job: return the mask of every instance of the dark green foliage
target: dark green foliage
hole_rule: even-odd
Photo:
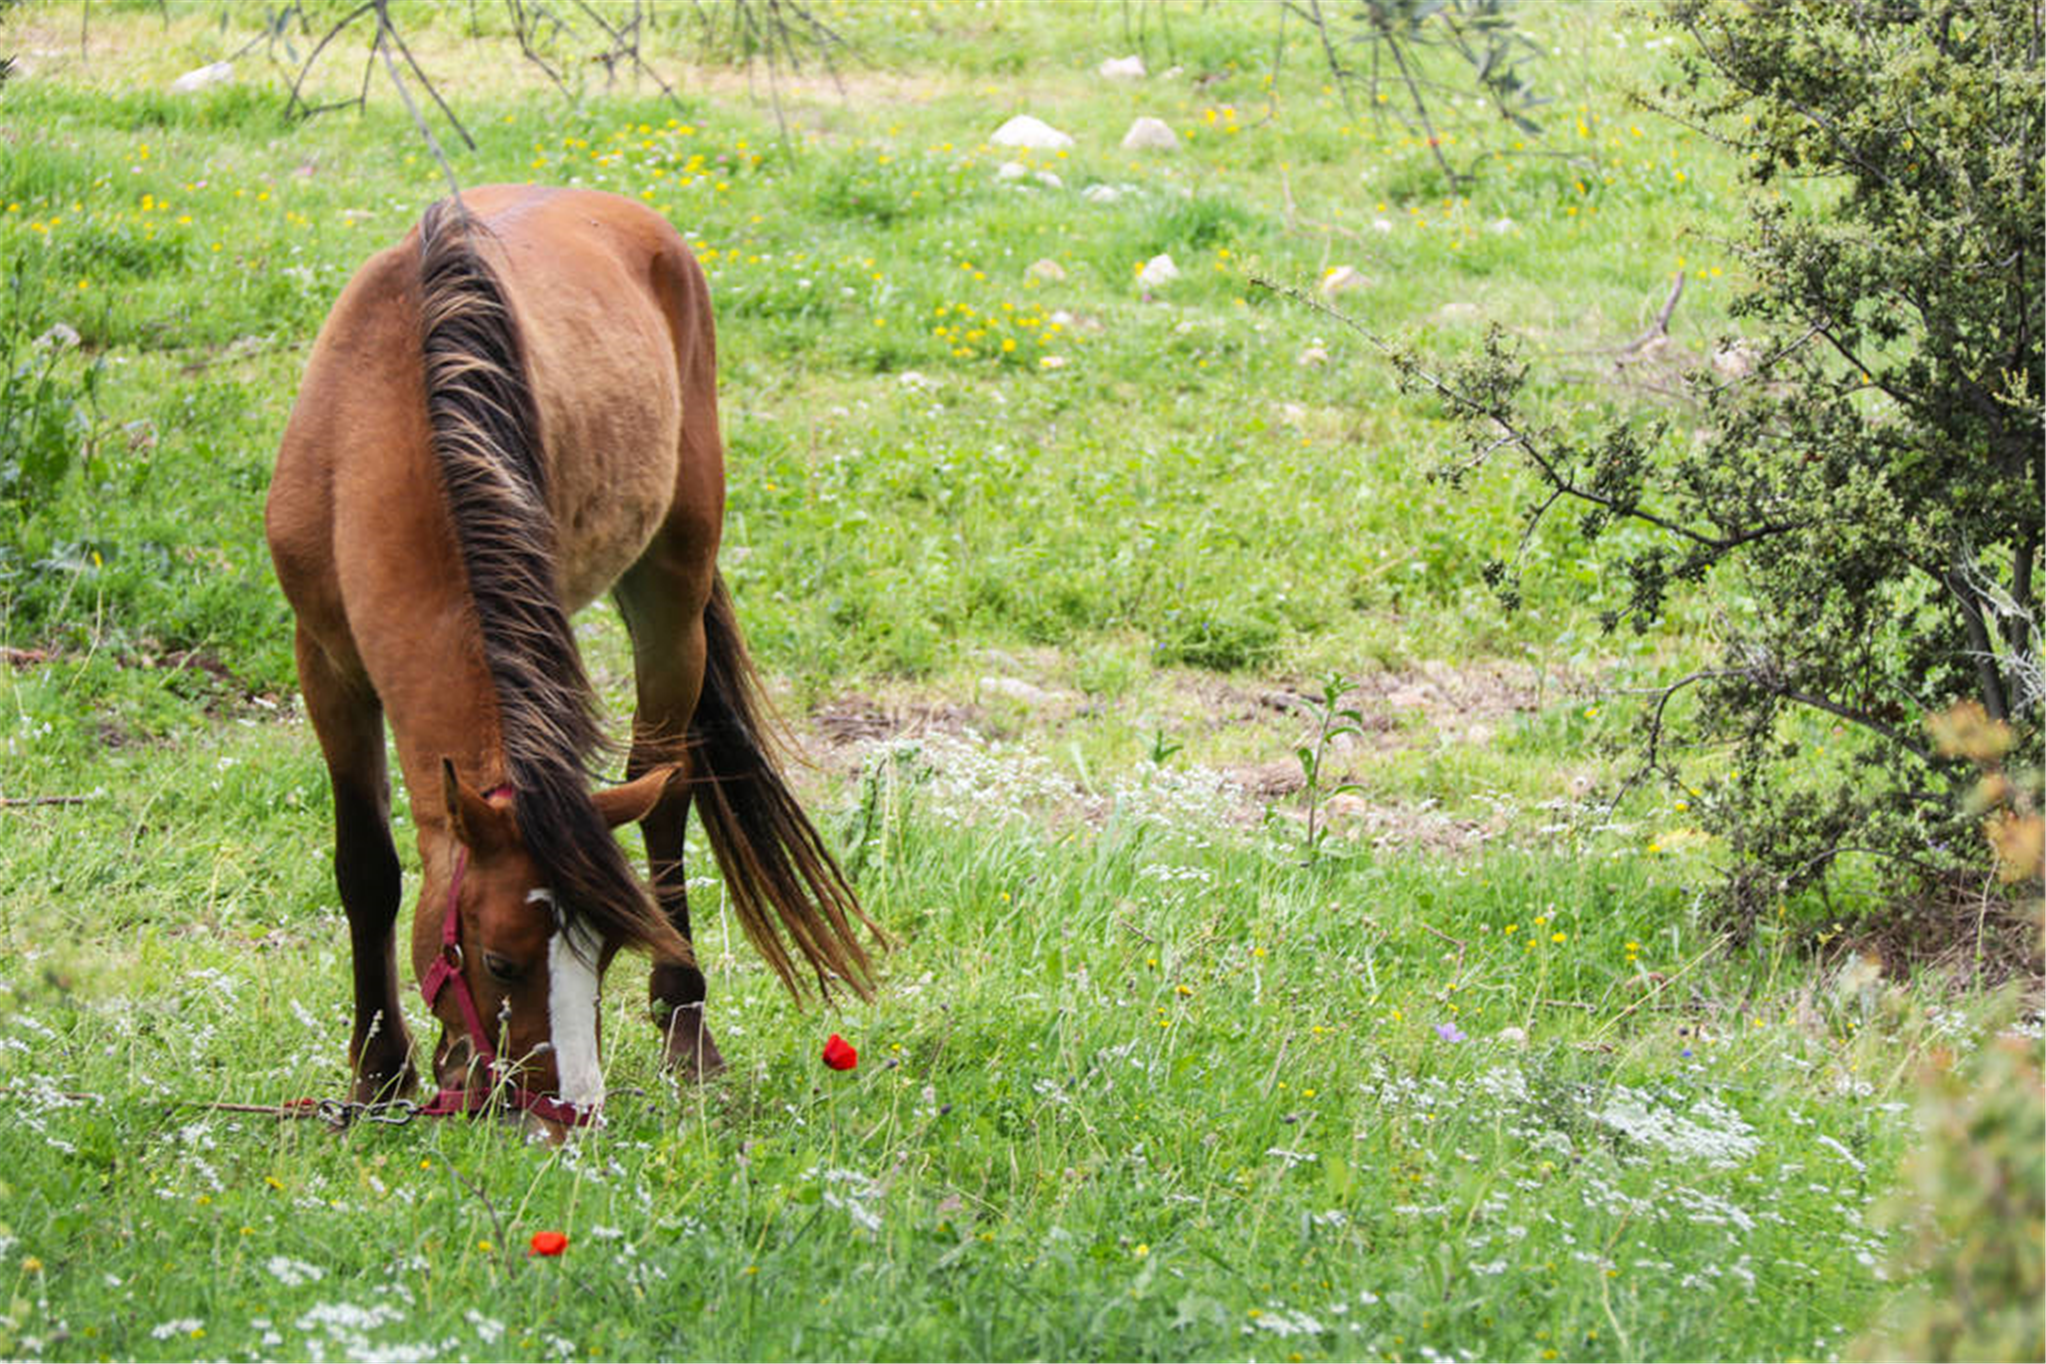
[[[80,355],[76,330],[47,324],[43,279],[27,258],[17,258],[8,269],[0,302],[0,515],[9,520],[29,515],[50,499],[71,469],[90,454],[100,426],[97,402],[98,362]],[[9,570],[7,540],[0,540],[0,582]]]
[[[1269,661],[1275,653],[1280,639],[1280,625],[1253,605],[1223,605],[1210,610],[1170,610],[1156,626],[1155,660],[1163,665],[1180,664],[1223,671],[1241,671]]]
[[[1967,698],[2014,727],[2021,754],[2037,753],[2042,695],[2036,582],[2042,511],[2042,254],[2046,254],[2039,9],[2026,0],[1884,8],[1682,1],[1668,15],[1696,44],[1665,101],[1745,154],[1751,197],[1738,248],[1752,281],[1733,309],[1753,330],[1693,376],[1683,419],[1619,417],[1585,428],[1546,427],[1529,412],[1528,371],[1496,335],[1478,358],[1439,378],[1403,359],[1407,380],[1447,396],[1470,449],[1445,475],[1457,482],[1501,448],[1519,454],[1547,488],[1528,525],[1567,505],[1591,541],[1626,523],[1652,528],[1654,539],[1607,555],[1630,597],[1604,624],[1648,630],[1674,584],[1709,580],[1724,620],[1718,660],[1660,690],[1643,715],[1645,763],[1683,788],[1702,779],[1704,818],[1734,852],[1726,900],[1737,928],[1790,892],[1823,879],[1843,852],[1875,853],[1899,895],[1977,880],[1989,853],[1957,798],[1963,772],[1925,739],[1925,717]],[[1487,571],[1509,607],[1517,595],[1518,564]],[[1701,749],[1731,754],[1731,764],[1694,762]]]

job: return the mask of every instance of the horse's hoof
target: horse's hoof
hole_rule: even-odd
[[[706,1081],[724,1069],[726,1064],[706,1027],[675,1026],[669,1030],[666,1040],[664,1062],[665,1068],[686,1080],[694,1082]]]
[[[392,1102],[409,1097],[418,1089],[419,1082],[416,1068],[409,1061],[397,1073],[383,1072],[362,1073],[357,1076],[351,1090],[352,1102],[363,1105]]]

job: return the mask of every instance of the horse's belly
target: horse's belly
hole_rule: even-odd
[[[668,514],[675,485],[681,438],[680,388],[666,331],[614,323],[598,362],[585,356],[576,366],[532,367],[548,453],[550,502],[556,520],[562,588],[569,609],[574,611],[608,589],[640,556]]]
[[[604,592],[640,557],[667,515],[675,477],[674,461],[679,439],[679,423],[669,422],[665,431],[617,433],[617,440],[595,449],[587,448],[555,463],[559,475],[550,493],[556,517],[563,593],[569,610],[576,610]]]

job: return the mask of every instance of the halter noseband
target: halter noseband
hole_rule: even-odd
[[[442,991],[451,984],[477,1057],[482,1061],[490,1084],[484,1091],[442,1086],[432,1100],[418,1112],[430,1116],[476,1113],[487,1109],[500,1093],[512,1107],[568,1127],[588,1125],[596,1118],[596,1106],[581,1107],[517,1084],[499,1073],[498,1058],[463,972],[463,951],[460,941],[459,894],[468,859],[468,848],[458,846],[454,873],[450,883],[438,954],[421,981],[421,992],[431,1009]],[[510,794],[509,788],[500,787],[490,795]]]

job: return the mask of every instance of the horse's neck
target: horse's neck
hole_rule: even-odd
[[[444,820],[443,763],[452,762],[460,779],[472,788],[487,791],[505,783],[508,777],[496,698],[473,621],[457,609],[449,609],[438,628],[420,629],[404,670],[388,672],[378,683],[412,805],[413,818],[423,833]]]

